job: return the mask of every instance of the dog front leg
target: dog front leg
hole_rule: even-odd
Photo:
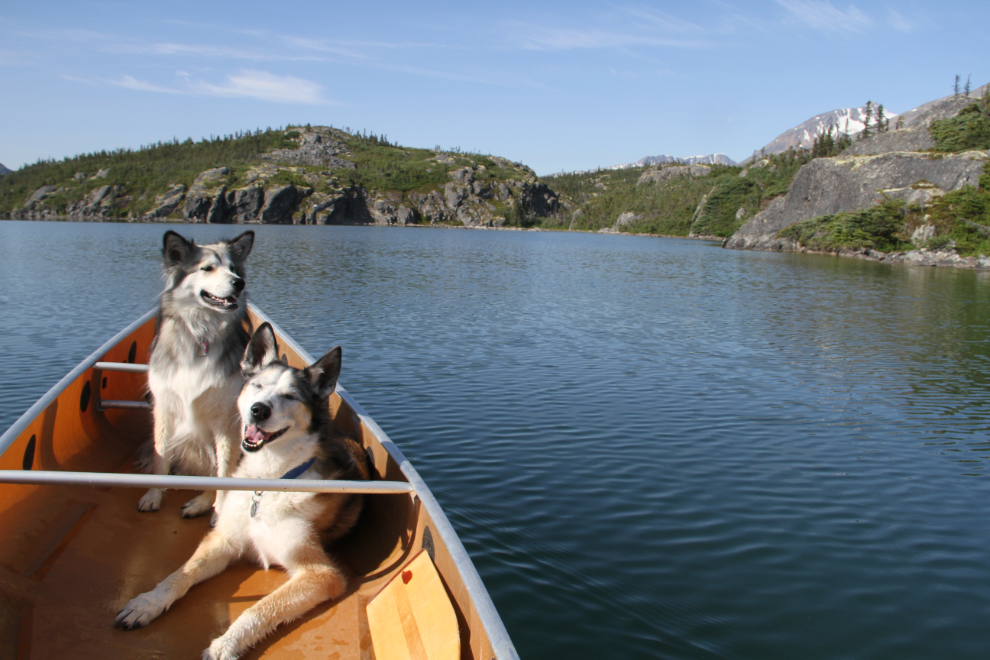
[[[240,456],[239,448],[240,444],[239,424],[232,428],[221,429],[216,435],[216,447],[217,473],[219,477],[227,477],[232,475],[237,466]],[[216,498],[213,509],[219,513],[226,492],[219,489],[216,493]]]
[[[152,473],[156,475],[168,475],[170,461],[167,452],[168,443],[170,432],[165,420],[165,412],[160,405],[156,405],[153,410],[154,422],[154,452],[152,466]],[[139,500],[138,510],[142,512],[150,512],[159,510],[161,506],[164,490],[160,488],[152,488]]]
[[[235,559],[240,556],[241,551],[233,542],[218,531],[214,530],[207,535],[189,560],[179,569],[173,573],[151,590],[132,599],[116,616],[114,626],[127,630],[143,627],[163,613],[177,600],[185,595],[192,586],[220,573]]]
[[[245,611],[233,622],[224,635],[215,639],[203,654],[204,660],[234,660],[260,641],[282,623],[298,618],[322,602],[340,597],[346,589],[346,579],[340,570],[320,551],[324,559],[319,563],[297,567],[289,581]]]

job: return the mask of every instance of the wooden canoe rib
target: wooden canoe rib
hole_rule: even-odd
[[[155,309],[131,324],[64,377],[0,437],[0,619],[0,658],[195,658],[237,615],[285,581],[284,572],[240,564],[197,586],[164,615],[142,630],[122,631],[112,627],[113,614],[129,599],[151,587],[186,560],[207,530],[207,519],[181,520],[182,493],[169,494],[161,511],[149,515],[136,512],[139,489],[155,485],[177,490],[210,488],[369,492],[364,514],[356,529],[331,549],[351,573],[351,587],[341,600],[318,607],[300,621],[283,626],[245,657],[375,659],[365,606],[422,551],[431,557],[457,617],[461,659],[519,658],[471,559],[426,484],[395,444],[339,384],[329,404],[336,424],[363,444],[375,469],[371,483],[316,481],[245,480],[133,474],[134,451],[151,435],[150,413],[144,399],[146,377],[141,364],[155,335]],[[314,359],[253,304],[249,309],[253,326],[272,322],[285,358],[292,366],[305,367]]]

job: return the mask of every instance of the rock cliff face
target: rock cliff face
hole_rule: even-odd
[[[559,210],[558,196],[527,167],[501,158],[436,153],[424,163],[433,183],[405,192],[393,189],[371,189],[354,183],[346,171],[358,169],[345,141],[349,135],[327,127],[314,127],[286,133],[300,146],[296,149],[277,149],[262,155],[257,163],[237,168],[219,167],[201,172],[189,188],[177,182],[155,197],[153,209],[127,220],[148,222],[233,223],[359,225],[457,224],[472,227],[494,227],[503,225],[508,211],[518,204],[527,214],[546,217]],[[124,203],[133,201],[126,185],[103,185],[83,194],[78,187],[89,190],[93,180],[109,176],[108,168],[90,176],[80,171],[62,187],[48,184],[35,191],[21,208],[10,213],[14,219],[54,219],[62,217],[82,221],[99,221],[119,219]],[[63,213],[59,215],[55,206],[44,201],[61,194]],[[389,168],[388,155],[380,156],[374,167]],[[85,196],[67,205],[63,197]]]
[[[875,155],[898,151],[923,151],[933,148],[935,144],[928,131],[929,127],[933,121],[955,117],[961,109],[976,101],[972,98],[962,97],[949,97],[926,105],[920,112],[905,113],[905,123],[902,129],[891,129],[885,132],[875,134],[868,138],[854,143],[841,154],[844,155]]]
[[[815,159],[800,169],[785,196],[773,200],[768,207],[743,225],[725,244],[727,248],[781,251],[793,251],[799,249],[795,241],[775,237],[780,230],[797,222],[823,215],[859,210],[875,205],[884,195],[916,202],[925,202],[932,196],[971,185],[976,186],[988,157],[986,152],[975,151],[951,155],[899,152],[877,155],[845,156]]]
[[[278,149],[262,157],[272,162],[302,165],[317,165],[332,168],[355,168],[355,163],[336,156],[347,153],[347,148],[345,144],[331,133],[317,130],[304,132],[300,137],[300,145],[298,149]]]

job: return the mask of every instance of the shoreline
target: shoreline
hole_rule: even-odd
[[[984,255],[964,257],[952,250],[934,250],[922,249],[905,252],[885,253],[867,248],[855,249],[823,250],[802,247],[787,252],[824,255],[893,264],[902,264],[915,266],[981,270],[990,270],[990,257]],[[723,249],[727,239],[721,237],[692,235],[684,236],[661,234],[624,232],[612,230],[549,229],[541,227],[489,226],[478,226],[434,224],[387,225],[372,223],[364,223],[329,225],[312,225],[275,223],[271,226],[336,226],[429,229],[458,229],[500,231],[581,233],[588,234],[693,240],[698,241],[721,242]],[[2,214],[0,221],[136,224],[157,224],[161,225],[182,224],[209,224],[184,222],[180,220],[149,220],[139,219],[89,218],[79,219],[66,216],[49,216],[41,218],[13,218],[8,214]],[[265,223],[231,223],[231,226],[257,226]],[[740,250],[756,252],[784,252],[779,250]]]

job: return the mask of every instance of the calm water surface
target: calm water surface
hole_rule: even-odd
[[[332,227],[259,227],[248,280],[252,298],[314,355],[339,342],[345,348],[342,382],[398,444],[428,481],[472,556],[523,658],[984,658],[990,645],[990,526],[988,520],[990,278],[984,273],[893,266],[814,256],[725,251],[706,243],[636,237],[567,234]],[[1,222],[0,232],[0,428],[5,428],[75,364],[155,302],[162,226]],[[238,228],[193,226],[176,228],[202,242],[236,233]]]

